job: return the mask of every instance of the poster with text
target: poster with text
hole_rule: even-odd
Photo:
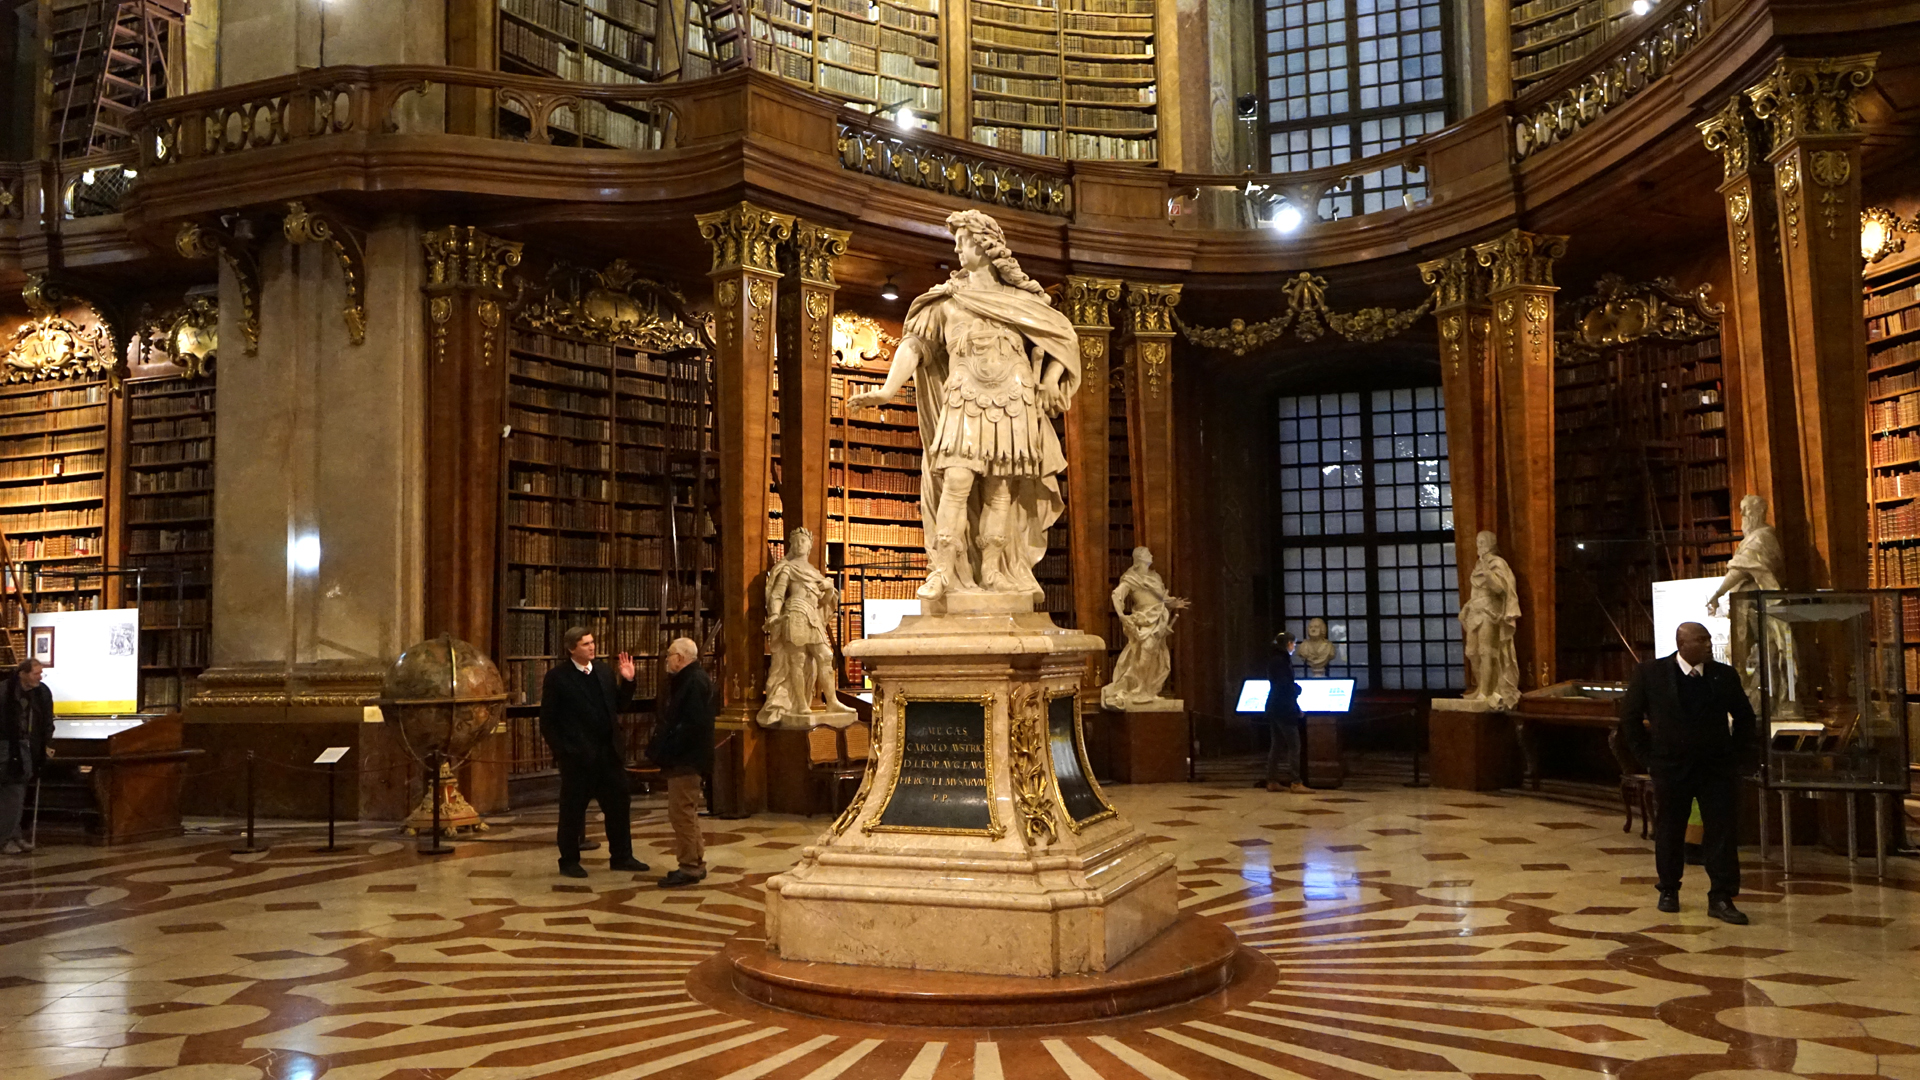
[[[1678,628],[1684,622],[1699,622],[1710,631],[1713,642],[1713,658],[1723,663],[1729,662],[1730,623],[1727,616],[1730,600],[1722,597],[1718,616],[1707,616],[1706,605],[1721,581],[1719,577],[1654,582],[1652,586],[1652,609],[1654,628],[1654,649],[1652,655],[1642,657],[1642,661],[1667,656],[1676,651],[1675,641]]]
[[[28,636],[32,655],[42,660],[46,685],[52,693],[56,716],[100,715],[136,712],[139,680],[139,609],[123,609],[37,613],[28,615]]]

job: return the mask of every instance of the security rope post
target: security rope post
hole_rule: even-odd
[[[245,765],[245,810],[246,816],[245,845],[232,850],[236,854],[251,854],[266,850],[256,844],[255,782],[255,751],[250,749],[246,752]]]
[[[441,775],[444,765],[444,751],[436,750],[430,756],[428,767],[428,796],[431,802],[431,842],[419,850],[422,855],[441,855],[453,853],[454,847],[442,843],[441,805],[442,796]]]

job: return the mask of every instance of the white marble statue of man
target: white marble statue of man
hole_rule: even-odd
[[[1112,681],[1102,689],[1102,704],[1109,709],[1122,710],[1130,706],[1146,705],[1157,700],[1171,670],[1168,642],[1177,613],[1190,605],[1186,599],[1171,596],[1161,576],[1151,569],[1153,555],[1145,546],[1134,548],[1132,566],[1121,577],[1111,596],[1113,607],[1122,624],[1127,641],[1115,664]]]
[[[1507,710],[1519,702],[1518,679],[1519,671],[1514,643],[1516,625],[1521,614],[1515,577],[1507,561],[1498,554],[1496,534],[1484,530],[1476,536],[1477,561],[1470,575],[1471,596],[1458,615],[1467,639],[1465,651],[1473,674],[1474,686],[1464,699],[1484,702],[1494,709]]]
[[[1721,597],[1734,593],[1781,590],[1785,567],[1784,548],[1775,529],[1768,523],[1768,504],[1762,496],[1749,494],[1740,501],[1742,538],[1729,563],[1730,567],[1706,605],[1709,616],[1719,616]],[[1778,619],[1767,619],[1769,683],[1775,700],[1769,714],[1775,718],[1798,714],[1794,704],[1796,669],[1792,628]],[[1757,711],[1760,705],[1760,616],[1757,606],[1731,612],[1729,657]]]
[[[1330,666],[1338,656],[1338,645],[1329,639],[1327,622],[1322,618],[1316,617],[1308,620],[1305,639],[1296,645],[1294,655],[1307,666],[1310,676],[1314,678],[1326,678]]]
[[[1045,554],[1047,530],[1063,510],[1059,478],[1067,465],[1051,418],[1065,411],[1081,380],[1078,340],[1072,325],[1014,259],[997,222],[975,209],[949,214],[960,269],[911,303],[885,385],[848,399],[852,408],[886,402],[914,375],[923,457],[921,494],[930,570],[918,596],[935,602],[952,590],[1028,594],[1036,604],[1045,598],[1032,569]]]
[[[809,562],[814,540],[810,530],[800,526],[788,534],[786,557],[776,562],[767,575],[765,629],[772,652],[766,684],[766,702],[756,718],[763,726],[776,726],[786,719],[809,723],[816,721],[841,726],[838,721],[852,718],[853,711],[838,701],[828,623],[838,606],[838,593],[831,580]],[[814,704],[824,695],[824,711]]]

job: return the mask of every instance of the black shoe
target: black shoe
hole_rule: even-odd
[[[601,847],[601,843],[597,841],[587,840],[583,840],[579,845],[579,850],[583,851],[593,851],[597,850]]]
[[[559,866],[559,873],[563,876],[574,878],[588,878],[588,873],[580,863],[574,862],[560,861]]]
[[[1741,912],[1728,900],[1710,900],[1707,911],[1710,917],[1732,925],[1748,925],[1750,921],[1747,915]]]
[[[679,869],[675,869],[667,874],[660,882],[660,886],[664,888],[673,888],[693,885],[703,880],[704,875],[696,876]]]
[[[1680,911],[1679,899],[1677,890],[1660,890],[1657,905],[1657,910],[1666,913],[1676,913]]]
[[[639,873],[648,871],[650,867],[646,864],[630,856],[625,858],[612,860],[609,865],[610,870],[625,872]]]

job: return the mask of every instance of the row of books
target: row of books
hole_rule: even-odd
[[[96,508],[41,510],[29,513],[0,514],[0,529],[8,533],[56,529],[75,529],[98,528],[103,524],[103,510]]]
[[[1895,399],[1869,403],[1869,425],[1872,433],[1879,434],[1903,427],[1920,425],[1920,391],[1903,395]]]
[[[11,539],[8,542],[10,556],[14,561],[69,558],[100,556],[104,551],[104,540],[101,536],[89,534],[76,535],[68,534],[57,534],[47,536]]]
[[[1864,314],[1869,317],[1883,315],[1899,309],[1920,305],[1920,281],[1902,288],[1870,296],[1865,303]]]
[[[1064,50],[1070,54],[1082,54],[1096,56],[1126,56],[1150,60],[1154,54],[1154,43],[1150,36],[1143,39],[1128,38],[1087,37],[1070,33],[1063,35]]]
[[[130,554],[188,551],[210,551],[212,544],[212,529],[143,529],[132,531],[129,536],[128,550]]]
[[[104,471],[106,459],[104,453],[91,453],[35,458],[24,458],[0,460],[0,481],[31,480],[77,474]]]
[[[133,419],[144,419],[177,415],[210,412],[213,408],[213,391],[208,390],[194,393],[159,396],[131,394],[128,400],[128,414]]]
[[[551,614],[508,611],[502,626],[502,647],[507,655],[515,657],[558,657],[564,654],[564,635],[573,626],[584,626],[595,633],[597,650],[604,658],[623,650],[648,658],[663,655],[665,640],[660,619],[656,614],[614,613],[610,633],[602,629],[608,625],[604,616],[585,612]]]
[[[1920,459],[1920,433],[1908,433],[1870,439],[1870,464],[1874,466],[1897,464]]]
[[[17,394],[4,397],[4,406],[10,414],[30,414],[51,409],[60,409],[91,404],[104,404],[108,399],[108,389],[104,383],[94,383],[82,387],[43,391],[36,394]]]
[[[1059,25],[1059,13],[1050,5],[1038,7],[987,2],[975,6],[975,25],[982,19],[1047,29],[1057,29]]]
[[[130,494],[141,495],[207,488],[213,484],[213,471],[210,466],[198,465],[176,469],[143,471],[133,474],[130,480]]]
[[[99,479],[59,483],[43,483],[37,486],[24,486],[0,489],[0,508],[37,506],[52,502],[88,499],[100,499],[104,497],[104,483]]]
[[[1869,358],[1869,370],[1881,370],[1897,365],[1902,365],[1920,361],[1920,341],[1909,341],[1890,348],[1872,353]]]
[[[507,555],[510,563],[550,565],[589,568],[607,566],[612,542],[604,538],[562,536],[549,533],[509,530],[507,537]]]
[[[208,519],[212,517],[214,497],[210,494],[179,496],[156,496],[131,502],[127,508],[128,520],[134,524],[169,521]]]
[[[1059,58],[1055,55],[1044,53],[1010,52],[976,47],[972,51],[972,64],[1004,72],[1050,76],[1056,76],[1060,73]],[[988,90],[993,87],[981,87]]]
[[[902,521],[918,521],[922,519],[917,498],[913,500],[878,498],[849,498],[844,500],[833,500],[832,507],[838,509],[844,501],[845,513],[853,516]]]
[[[1875,587],[1885,587],[1905,585],[1920,585],[1920,545],[1915,546],[1885,547],[1874,553]]]
[[[1062,108],[1058,105],[1021,102],[992,99],[974,99],[973,109],[976,120],[986,120],[1056,126],[1061,122]]]
[[[132,445],[128,449],[129,463],[136,465],[158,465],[191,463],[212,461],[213,440],[209,438]]]
[[[1604,38],[1605,26],[1597,26],[1588,32],[1561,44],[1536,52],[1513,57],[1510,70],[1512,79],[1523,79],[1555,68],[1587,54]]]
[[[910,473],[889,471],[835,469],[831,480],[835,487],[890,492],[918,496],[920,491],[919,477]]]
[[[1152,15],[1136,16],[1090,15],[1070,12],[1065,15],[1064,29],[1104,33],[1134,34],[1144,38],[1151,38],[1154,33]]]
[[[1876,511],[1876,535],[1882,540],[1905,540],[1920,539],[1920,503],[1906,503]]]
[[[1871,342],[1915,330],[1920,330],[1920,307],[1908,307],[1866,320],[1867,339]]]
[[[205,598],[147,598],[142,599],[139,605],[142,625],[146,628],[173,627],[188,625],[203,625],[210,622],[210,600]]]
[[[104,425],[107,418],[107,407],[102,405],[56,413],[34,412],[22,414],[0,416],[0,435],[33,435],[82,427]]]
[[[1920,370],[1909,370],[1892,374],[1875,377],[1870,381],[1868,391],[1870,397],[1879,397],[1909,390],[1920,389]]]
[[[829,458],[833,463],[846,463],[909,470],[919,470],[921,456],[917,453],[896,453],[858,445],[850,447],[836,446],[830,447]]]
[[[608,420],[549,412],[541,412],[512,407],[509,411],[509,423],[518,431],[580,440],[605,441],[610,438],[611,430]]]
[[[1511,33],[1511,48],[1518,49],[1544,42],[1609,20],[1611,15],[1604,0],[1589,0],[1589,2],[1562,16],[1526,26],[1513,29]]]
[[[518,461],[541,464],[560,465],[576,469],[607,471],[613,467],[613,447],[606,443],[586,444],[565,441],[515,429],[509,438],[509,455]]]
[[[130,438],[141,441],[172,438],[186,438],[214,435],[214,428],[211,416],[193,415],[171,419],[133,423],[130,427]]]
[[[1155,126],[1153,116],[1141,111],[1069,105],[1065,109],[1065,120],[1068,127],[1089,127],[1113,129],[1131,129]]]

